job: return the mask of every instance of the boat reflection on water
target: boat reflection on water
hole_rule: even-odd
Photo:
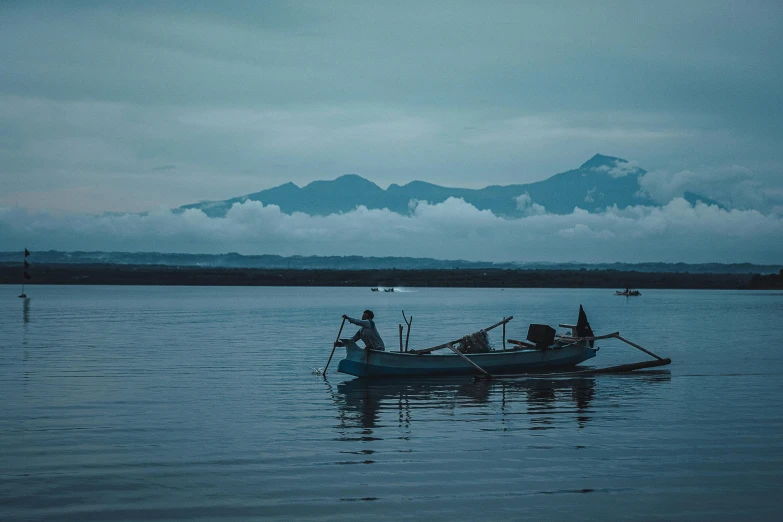
[[[363,435],[371,436],[371,430],[379,426],[380,414],[396,412],[399,427],[409,427],[413,410],[440,409],[454,409],[458,403],[469,403],[480,404],[489,402],[491,394],[489,382],[474,382],[472,378],[461,378],[380,379],[355,379],[338,384],[336,393],[332,396],[338,408],[338,413],[341,426],[348,428],[361,428],[368,431]]]
[[[633,396],[652,383],[670,381],[669,370],[655,370],[626,375],[565,377],[536,376],[514,379],[480,380],[465,377],[406,379],[355,379],[340,383],[332,394],[337,410],[340,429],[344,432],[340,440],[378,440],[376,429],[397,426],[407,431],[415,421],[430,420],[444,410],[456,411],[461,408],[471,408],[470,412],[499,413],[499,422],[505,425],[508,416],[526,415],[529,422],[526,427],[532,430],[550,429],[560,422],[575,422],[575,427],[582,428],[592,419],[594,402],[601,399],[597,391],[597,382],[607,382],[605,402],[615,400],[618,393]],[[482,420],[493,423],[498,417],[484,414]],[[357,428],[361,435],[350,437],[347,433]]]

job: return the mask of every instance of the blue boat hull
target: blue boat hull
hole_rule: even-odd
[[[338,371],[359,377],[410,376],[431,375],[468,375],[476,373],[475,368],[456,354],[439,355],[427,354],[421,355],[406,353],[369,350],[360,347],[353,341],[343,339],[347,356],[339,362]],[[518,373],[533,371],[543,371],[576,365],[595,356],[597,349],[582,343],[542,350],[533,349],[501,351],[466,355],[473,362],[491,374]]]

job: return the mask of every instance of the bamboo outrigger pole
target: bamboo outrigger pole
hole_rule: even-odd
[[[618,339],[652,356],[660,361],[665,359],[653,353],[634,343],[627,340],[619,335],[619,332],[613,335]]]
[[[583,341],[592,341],[604,339],[615,338],[624,342],[644,352],[660,361],[665,359],[636,344],[628,340],[621,336],[619,332],[612,333],[600,336],[569,338],[568,339],[573,339],[573,344]]]
[[[449,347],[451,345],[459,342],[462,338],[448,342],[429,348],[417,350],[410,350],[408,353],[420,355],[430,353],[430,352]],[[487,328],[483,329],[484,331],[488,331],[493,329],[501,325],[504,325],[514,318],[510,316],[501,321]]]

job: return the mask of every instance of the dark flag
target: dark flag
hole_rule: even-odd
[[[579,315],[576,327],[576,333],[578,337],[593,337],[594,335],[593,331],[588,321],[585,313],[583,309],[582,305],[580,305]],[[593,347],[594,341],[590,340],[589,343],[590,347]]]
[[[31,278],[30,274],[26,271],[24,273],[24,279],[27,280],[31,280]]]
[[[30,263],[26,261],[26,258],[24,261],[24,268],[26,269],[30,267]]]
[[[29,251],[25,248],[24,255],[26,257],[30,256],[31,255]]]

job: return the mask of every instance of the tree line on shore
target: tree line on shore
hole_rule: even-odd
[[[505,269],[425,269],[413,270],[391,269],[336,270],[332,269],[284,269],[185,267],[152,265],[78,264],[44,264],[37,266],[35,278],[26,284],[176,285],[213,286],[272,286],[427,287],[547,288],[580,288],[741,289],[783,288],[783,269],[779,274],[763,275],[758,274],[651,272],[607,270]],[[11,284],[20,282],[21,274],[18,265],[2,264],[0,268],[0,283]]]
[[[783,269],[781,269],[778,274],[753,274],[749,285],[751,289],[783,289]]]

